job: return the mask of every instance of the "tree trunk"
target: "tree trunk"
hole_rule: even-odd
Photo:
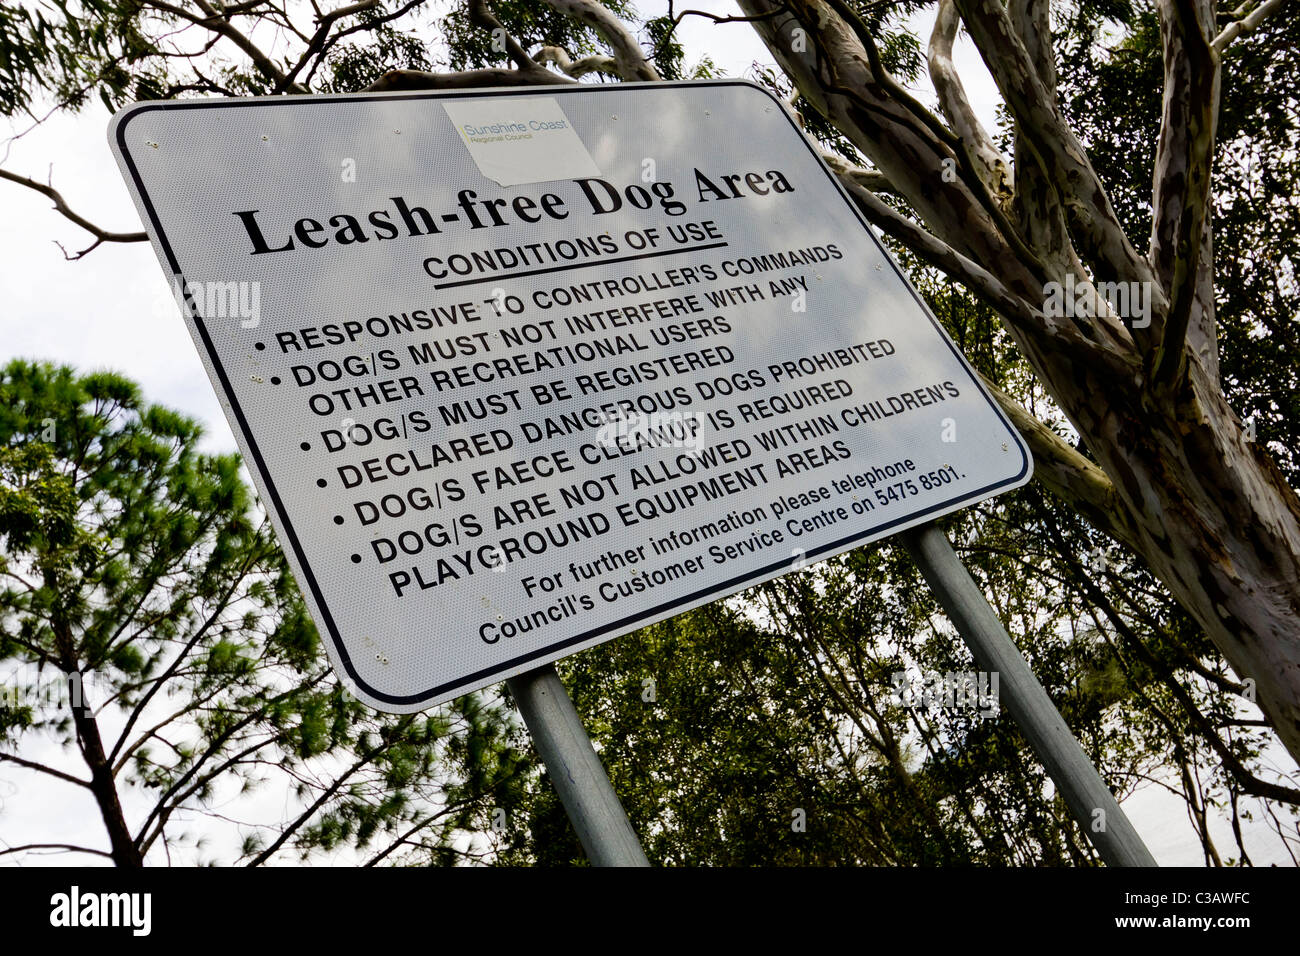
[[[78,738],[84,758],[91,772],[90,788],[98,805],[110,839],[112,857],[117,866],[142,868],[143,860],[127,826],[116,789],[111,765],[106,757],[96,720],[88,704],[72,707]]]
[[[1112,481],[1139,536],[1137,551],[1228,660],[1240,678],[1254,682],[1259,705],[1293,757],[1300,758],[1300,502],[1273,462],[1253,443],[1246,442],[1238,420],[1198,363],[1192,362],[1189,378],[1172,398],[1173,408],[1152,404],[1139,385],[1055,376],[1050,389]]]
[[[112,766],[106,755],[96,719],[85,694],[84,682],[78,663],[75,644],[70,630],[57,612],[51,616],[60,667],[69,678],[77,681],[74,693],[70,695],[70,704],[80,749],[91,774],[89,788],[94,796],[109,836],[112,858],[117,866],[143,868],[143,857],[128,828],[117,792]],[[46,571],[46,584],[58,593],[56,576]]]

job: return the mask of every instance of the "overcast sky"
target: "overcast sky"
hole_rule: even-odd
[[[71,364],[82,370],[113,369],[140,383],[147,399],[181,410],[205,423],[205,450],[234,451],[236,445],[149,243],[105,244],[80,261],[67,262],[55,241],[76,252],[91,242],[86,233],[54,212],[48,199],[16,185],[0,181],[4,228],[0,233],[0,362],[17,356]],[[38,129],[13,142],[0,165],[13,172],[51,181],[76,211],[105,228],[124,232],[142,228],[106,142],[107,111],[94,99],[79,116],[55,116]],[[36,839],[106,846],[101,820],[84,790],[50,784],[32,774],[6,767],[0,774],[0,839],[12,844]],[[1181,800],[1153,786],[1126,802],[1125,808],[1161,864],[1199,865],[1204,861]],[[680,31],[690,62],[707,53],[728,76],[748,76],[752,62],[771,59],[748,24],[713,25],[701,18],[687,18]],[[997,93],[972,46],[962,37],[954,57],[975,108],[991,130]],[[1290,863],[1269,833],[1257,827],[1256,862]],[[696,0],[693,7],[738,16],[734,3]],[[1225,822],[1214,835],[1225,849],[1236,846]],[[52,856],[44,859],[56,863],[94,863],[93,859]],[[64,764],[51,746],[32,756]],[[271,812],[280,813],[281,794],[263,797]],[[659,13],[667,4],[647,1],[638,6],[648,13]],[[11,135],[28,125],[12,124]]]

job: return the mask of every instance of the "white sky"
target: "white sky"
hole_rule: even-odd
[[[89,235],[54,212],[48,199],[18,185],[0,182],[0,361],[23,357],[71,364],[82,370],[113,369],[140,383],[146,398],[182,411],[205,423],[204,451],[235,451],[235,443],[150,244],[104,244],[79,262],[66,261],[55,240],[74,253],[90,243]],[[79,116],[58,115],[11,145],[2,166],[10,171],[53,182],[73,209],[105,229],[135,231],[142,227],[105,139],[109,113],[95,100]],[[7,843],[66,842],[106,847],[102,823],[88,793],[9,766],[0,768],[0,839]],[[1152,785],[1125,802],[1125,808],[1161,864],[1198,866],[1204,861],[1181,800]],[[688,17],[678,32],[691,64],[706,52],[724,73],[746,76],[753,62],[771,63],[771,58],[747,24],[714,25],[702,18]],[[977,112],[992,131],[997,92],[972,45],[962,36],[954,58]],[[1274,836],[1259,823],[1248,826],[1248,844],[1257,863],[1291,864]],[[288,811],[288,800],[280,794],[263,794],[258,803],[277,817]],[[732,2],[697,0],[690,6],[726,15],[740,15]],[[96,858],[28,855],[23,863],[96,863]],[[1235,843],[1225,820],[1213,833],[1222,853],[1235,853]],[[52,746],[33,751],[29,740],[23,750],[33,758],[67,765]],[[667,9],[665,2],[642,2],[639,7],[651,15]],[[14,123],[6,136],[26,128],[27,123]],[[930,20],[921,24],[921,37],[928,37]],[[1286,767],[1286,757],[1278,753],[1274,762]],[[12,857],[0,857],[0,863],[18,862]]]

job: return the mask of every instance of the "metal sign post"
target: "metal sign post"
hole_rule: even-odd
[[[1088,758],[943,533],[934,523],[902,533],[901,539],[982,669],[999,675],[999,689],[1013,718],[1043,763],[1073,815],[1109,866],[1156,866],[1156,862]]]
[[[591,863],[596,866],[650,866],[648,861],[579,717],[553,665],[548,664],[538,669],[509,679],[507,683],[569,818]]]

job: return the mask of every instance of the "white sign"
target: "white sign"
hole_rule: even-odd
[[[185,299],[186,320],[337,669],[358,697],[387,712],[420,710],[1027,482],[1032,462],[1024,445],[777,99],[750,83],[714,82],[141,103],[115,116],[109,137],[161,261]]]

